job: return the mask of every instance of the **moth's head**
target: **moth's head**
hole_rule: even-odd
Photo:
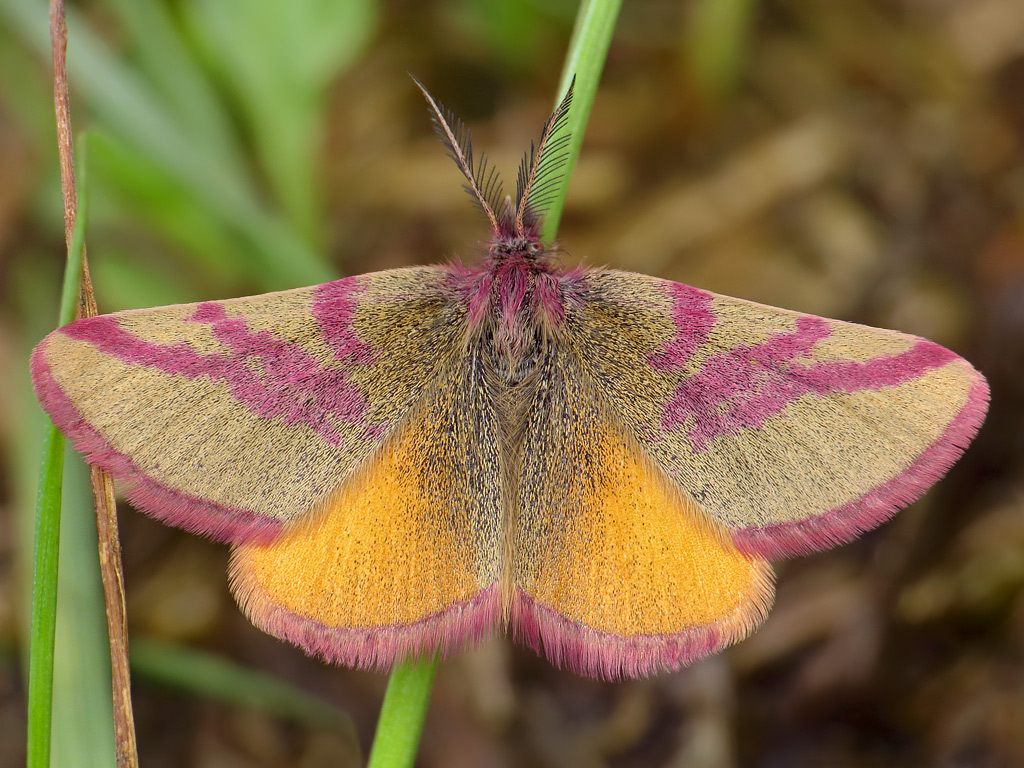
[[[549,253],[540,241],[538,233],[521,237],[515,234],[507,235],[499,232],[493,241],[489,249],[489,258],[493,260],[504,260],[515,257],[522,258],[529,262],[539,260]]]
[[[500,213],[497,217],[496,224],[492,222],[492,237],[489,253],[490,258],[506,258],[510,256],[519,255],[528,258],[540,256],[545,250],[541,243],[540,234],[543,216],[521,200],[513,200],[511,196],[506,195]]]
[[[482,153],[474,160],[472,139],[466,126],[448,108],[436,101],[419,81],[413,78],[427,100],[435,129],[452,158],[466,179],[465,188],[477,206],[487,217],[492,229],[491,256],[516,255],[538,258],[544,251],[540,238],[543,211],[554,201],[562,168],[568,156],[567,148],[570,138],[566,125],[573,92],[572,84],[554,112],[545,123],[539,140],[525,154],[518,171],[515,197],[503,196],[501,178]]]

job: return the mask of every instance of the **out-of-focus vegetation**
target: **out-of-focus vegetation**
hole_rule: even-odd
[[[420,758],[424,766],[1024,766],[1024,438],[1024,6],[1017,0],[731,0],[715,13],[696,1],[636,0],[625,5],[559,234],[568,258],[644,271],[740,297],[925,335],[966,355],[990,378],[994,400],[988,422],[964,460],[924,500],[852,546],[781,565],[777,605],[765,626],[747,642],[678,674],[614,686],[576,678],[499,639],[440,667]],[[535,0],[384,2],[95,0],[76,4],[69,22],[73,118],[93,133],[89,259],[102,311],[287,288],[345,274],[476,255],[487,232],[433,134],[409,71],[469,122],[477,142],[509,176],[551,108],[576,4]],[[326,667],[250,627],[228,596],[225,549],[152,522],[125,507],[122,518],[130,629],[149,643],[133,678],[143,765],[338,765],[353,754],[343,729],[309,701],[288,716],[215,698],[159,653],[160,642],[192,646],[270,675],[350,714],[367,745],[386,680],[382,676]],[[55,322],[63,248],[45,10],[38,0],[0,0],[0,428],[3,461],[0,485],[0,765],[18,765],[25,731],[22,668],[29,529],[41,422],[27,383],[27,351]],[[59,765],[103,765],[105,645],[90,621],[99,592],[91,577],[87,490],[79,474],[69,479],[57,669]]]

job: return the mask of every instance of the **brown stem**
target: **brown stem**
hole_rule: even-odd
[[[96,514],[100,566],[106,610],[111,658],[112,691],[115,731],[115,744],[118,768],[137,768],[138,762],[131,695],[123,570],[112,479],[108,473],[93,466],[90,471]]]
[[[113,704],[117,768],[137,768],[138,762],[130,689],[122,564],[112,480],[108,473],[92,466],[90,475],[95,505],[100,567],[105,599],[112,670]],[[54,72],[54,95],[65,226],[66,245],[70,249],[78,207],[66,65],[67,32],[63,0],[50,0],[50,27]],[[83,263],[78,316],[94,317],[98,312],[83,248]]]

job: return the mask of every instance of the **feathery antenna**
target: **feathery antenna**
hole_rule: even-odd
[[[571,135],[564,131],[572,101],[575,79],[574,77],[565,96],[545,123],[539,140],[535,146],[532,141],[530,149],[521,162],[517,177],[515,232],[521,237],[527,237],[527,228],[535,229],[542,213],[551,202],[556,189],[559,171],[564,165],[568,157],[567,149]]]
[[[446,107],[438,103],[416,78],[411,77],[425,97],[431,110],[431,118],[436,132],[441,139],[449,154],[465,177],[468,183],[464,186],[476,204],[487,217],[495,234],[500,231],[499,221],[497,213],[502,197],[502,185],[496,169],[488,165],[484,153],[474,164],[472,138],[466,126]]]

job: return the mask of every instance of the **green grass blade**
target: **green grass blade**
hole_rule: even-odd
[[[410,662],[395,668],[391,674],[382,706],[371,753],[368,768],[407,768],[414,763],[426,714],[430,693],[438,662],[435,658],[421,663]]]
[[[579,12],[564,67],[556,105],[560,102],[575,78],[573,102],[566,125],[570,140],[566,149],[567,154],[551,205],[546,213],[542,233],[543,242],[550,243],[554,240],[560,223],[571,175],[581,149],[585,130],[596,94],[621,5],[621,0],[584,0]]]
[[[108,768],[116,762],[113,716],[109,636],[101,581],[94,510],[88,471],[80,456],[66,449],[64,485],[54,664],[51,768]]]
[[[29,660],[27,765],[31,768],[49,768],[50,760],[53,701],[54,649],[56,624],[64,454],[64,439],[51,423],[46,429],[43,442],[43,455],[39,479],[33,548],[32,615]],[[87,214],[83,152],[79,175],[79,206],[66,266],[58,324],[63,325],[74,319],[79,299]]]
[[[49,768],[52,712],[54,638],[55,638],[62,478],[64,453],[64,438],[49,424],[44,435],[42,464],[40,470],[33,553],[32,614],[29,667],[28,710],[28,768]]]

